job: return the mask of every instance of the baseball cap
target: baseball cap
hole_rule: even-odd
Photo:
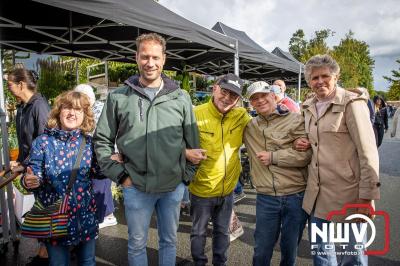
[[[220,86],[220,87],[231,91],[235,93],[240,96],[241,96],[242,92],[243,81],[237,76],[235,74],[229,73],[220,77],[216,84]]]
[[[271,87],[267,82],[263,81],[258,81],[253,83],[247,88],[247,90],[246,97],[249,98],[256,93],[267,93],[274,92]]]

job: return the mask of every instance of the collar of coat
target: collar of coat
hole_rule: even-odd
[[[328,103],[333,105],[333,112],[343,110],[344,112],[345,107],[348,103],[353,101],[356,100],[364,100],[367,104],[368,98],[368,97],[366,93],[362,91],[357,92],[351,92],[337,86],[336,90],[335,97]],[[315,103],[318,101],[315,95],[314,97],[305,101],[302,105],[302,109],[307,110],[309,110],[315,108]]]
[[[17,107],[23,107],[25,106],[32,105],[34,102],[42,100],[47,103],[47,101],[45,97],[40,93],[36,93],[32,95],[32,96],[27,103],[22,103],[22,102],[17,105]]]
[[[261,118],[259,119],[268,120],[266,121],[271,120],[277,117],[284,116],[288,115],[290,112],[286,106],[282,104],[277,104],[276,109],[270,114],[266,116],[260,115],[257,116]]]
[[[161,75],[164,85],[160,92],[158,93],[156,97],[160,97],[160,96],[168,94],[179,89],[179,86],[172,80],[162,73]],[[145,97],[148,98],[148,97],[144,90],[140,84],[139,81],[140,75],[138,74],[133,76],[132,76],[125,81],[126,86],[127,85]]]
[[[44,132],[46,134],[62,141],[66,141],[68,140],[73,141],[77,140],[81,136],[83,132],[79,129],[71,130],[72,131],[67,131],[56,128],[46,128]]]

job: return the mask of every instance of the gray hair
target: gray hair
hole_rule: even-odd
[[[312,57],[306,62],[305,67],[305,73],[304,73],[306,81],[309,84],[311,78],[311,74],[312,72],[315,68],[319,68],[328,67],[331,73],[335,75],[339,75],[340,71],[340,68],[337,62],[330,56],[326,54],[322,55],[316,55]]]

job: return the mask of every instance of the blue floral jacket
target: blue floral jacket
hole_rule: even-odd
[[[58,129],[45,129],[45,132],[33,141],[28,165],[32,168],[34,174],[38,176],[40,180],[40,187],[34,190],[35,198],[40,200],[45,206],[49,206],[65,195],[73,166],[78,155],[80,144],[83,138],[86,137],[86,145],[83,152],[79,170],[74,184],[70,193],[68,211],[69,209],[68,237],[64,239],[51,239],[52,244],[69,245],[74,245],[96,238],[98,234],[98,222],[96,216],[96,207],[92,187],[92,178],[102,176],[97,165],[97,160],[93,151],[92,138],[89,136],[85,136],[81,130],[65,131]]]

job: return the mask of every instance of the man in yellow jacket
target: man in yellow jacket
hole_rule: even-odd
[[[200,149],[191,151],[193,156],[187,155],[188,159],[195,163],[203,159],[200,164],[189,189],[192,195],[191,202],[191,212],[193,224],[191,234],[191,252],[195,265],[207,265],[207,257],[204,253],[209,218],[213,222],[213,265],[225,265],[227,260],[226,254],[229,247],[229,226],[233,205],[233,191],[237,183],[241,170],[239,155],[239,149],[242,143],[244,129],[250,118],[245,109],[241,107],[236,107],[242,92],[242,82],[235,74],[227,74],[218,79],[213,87],[212,99],[208,103],[198,106],[194,110],[200,134]]]

